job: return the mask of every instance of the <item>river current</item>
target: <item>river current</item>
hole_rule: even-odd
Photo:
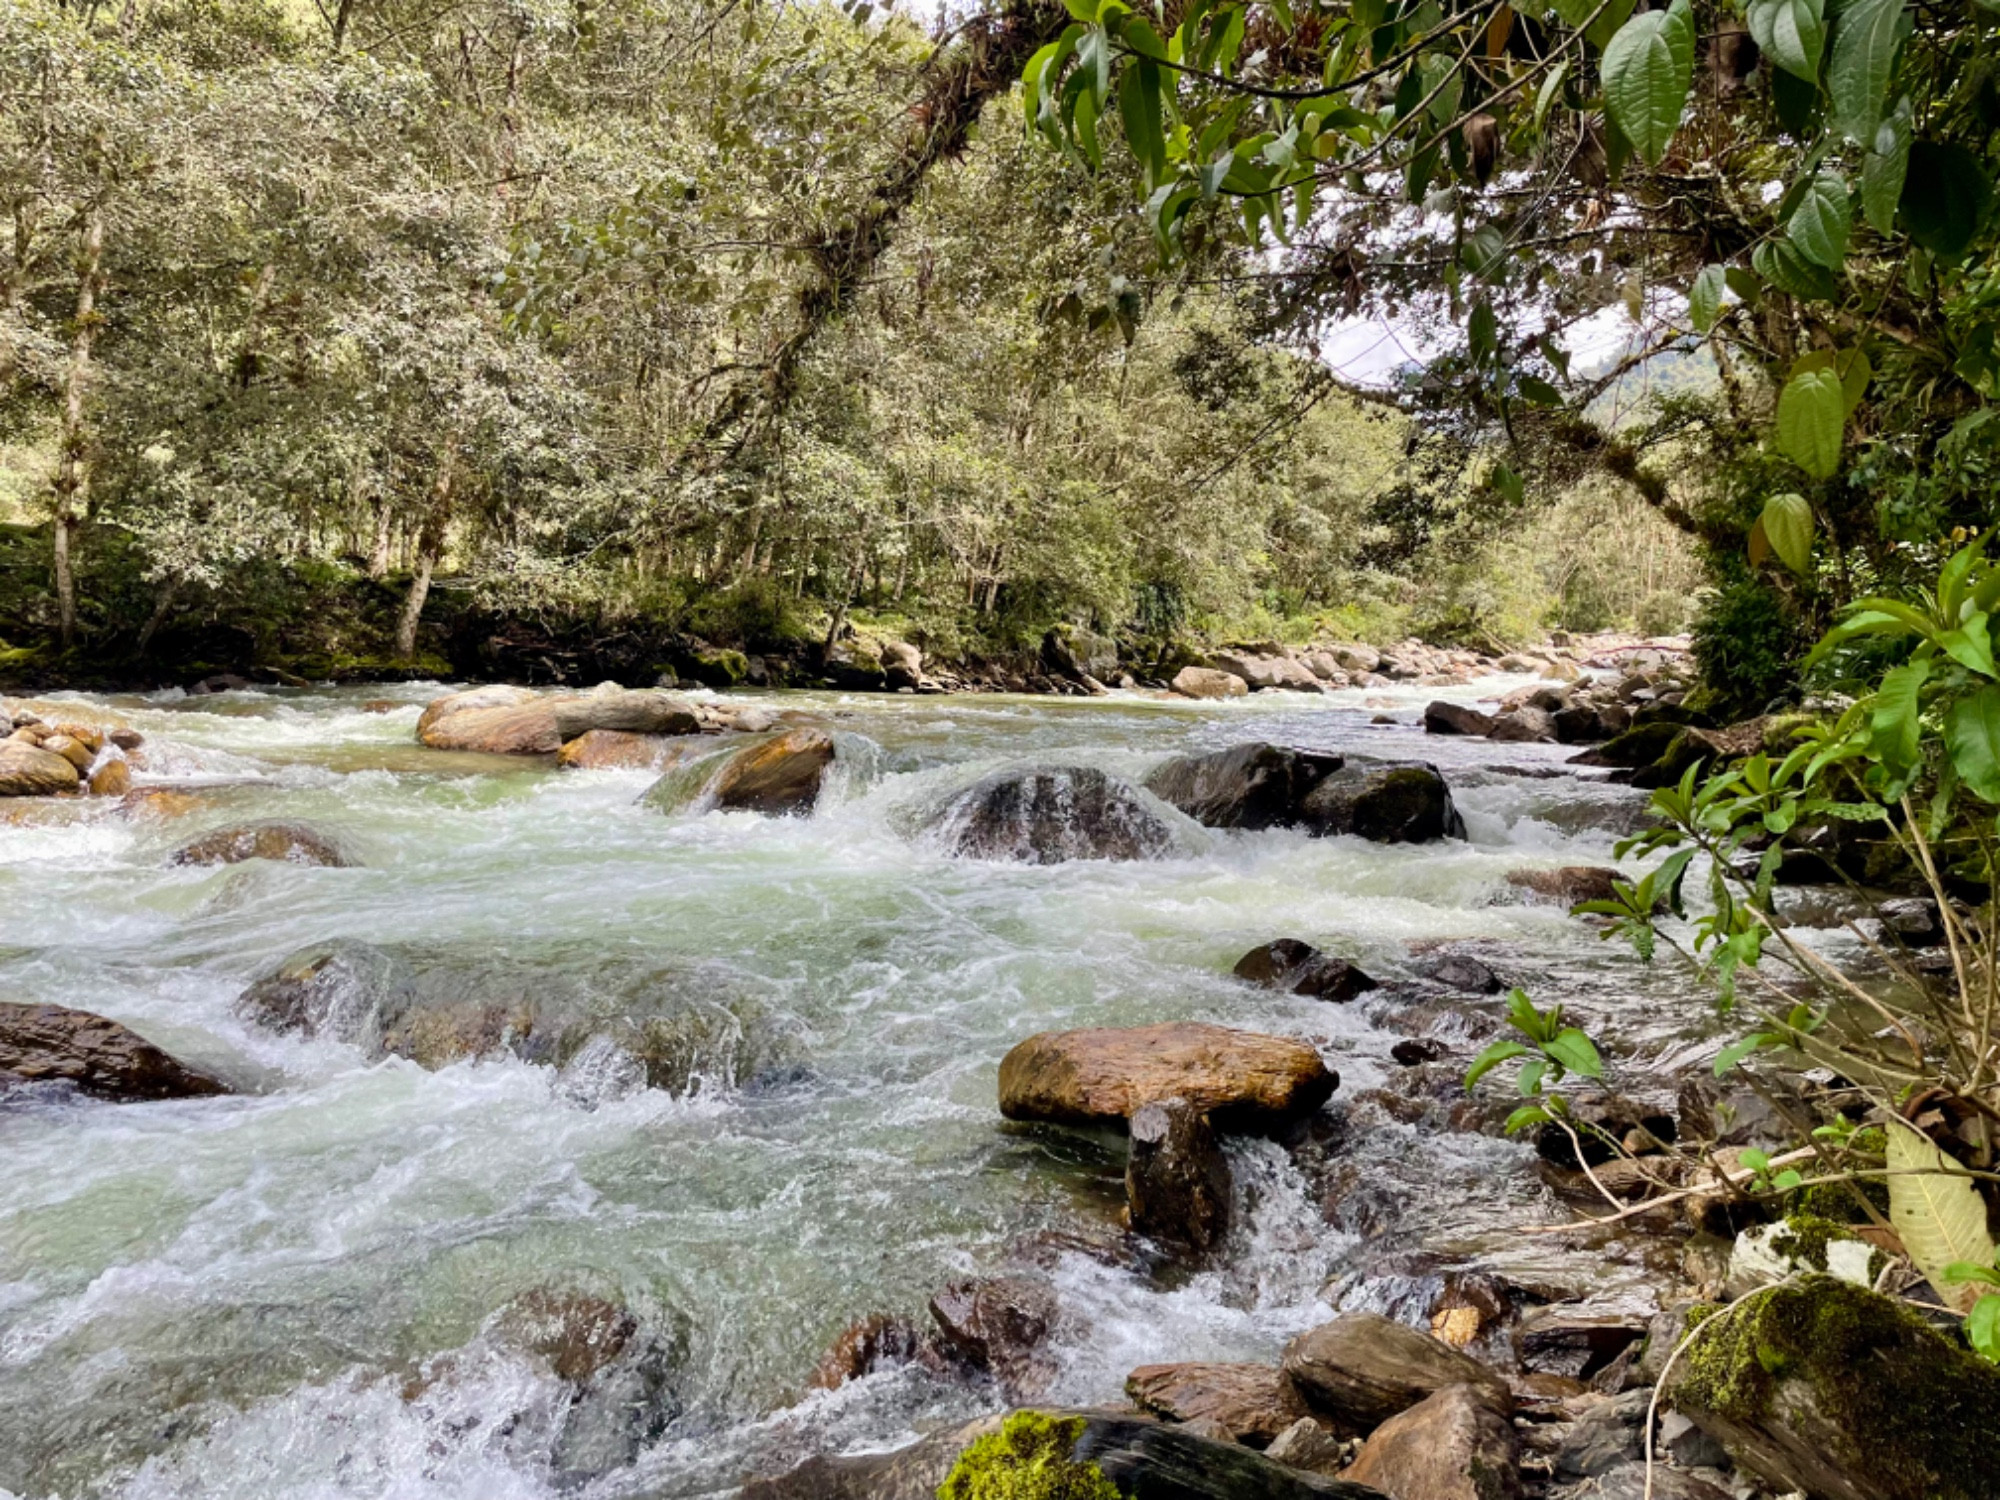
[[[1455,942],[1650,1056],[1702,1047],[1715,1028],[1679,976],[1648,971],[1555,905],[1527,902],[1503,877],[1523,865],[1605,864],[1644,794],[1551,772],[1568,749],[1424,737],[1416,721],[1426,700],[1495,698],[1524,680],[1491,677],[1467,688],[1259,695],[1232,703],[770,694],[757,701],[825,716],[843,735],[842,771],[811,819],[664,815],[635,803],[651,776],[425,751],[413,742],[417,712],[439,687],[87,699],[146,734],[147,782],[214,786],[195,812],[167,822],[77,802],[0,820],[0,996],[99,1010],[246,1088],[235,1097],[143,1105],[35,1101],[0,1108],[0,1495],[40,1497],[547,1497],[558,1388],[536,1365],[478,1338],[496,1308],[550,1285],[607,1295],[681,1338],[684,1414],[634,1462],[567,1494],[668,1499],[719,1494],[815,1450],[883,1446],[1001,1399],[910,1367],[807,1395],[813,1362],[850,1319],[879,1310],[920,1318],[929,1293],[1039,1243],[1062,1296],[1052,1400],[1105,1402],[1141,1362],[1270,1357],[1339,1301],[1386,1295],[1350,1274],[1355,1235],[1325,1222],[1288,1157],[1269,1141],[1232,1142],[1240,1203],[1230,1256],[1202,1275],[1156,1278],[1065,1245],[1113,1234],[1123,1166],[1115,1144],[1006,1127],[994,1106],[997,1062],[1013,1043],[1041,1029],[1191,1018],[1312,1039],[1342,1077],[1339,1099],[1395,1082],[1393,1014],[1254,990],[1228,975],[1244,950],[1280,935],[1307,938],[1394,982],[1428,943]],[[590,973],[612,960],[702,974],[756,1006],[760,1055],[726,1084],[585,1096],[550,1070],[505,1060],[437,1070],[255,1029],[233,1007],[245,985],[303,946],[338,937],[458,952],[536,972]],[[1471,839],[1417,847],[1182,827],[1178,858],[1038,867],[946,858],[920,831],[950,794],[997,766],[1035,760],[1136,774],[1168,754],[1255,739],[1441,765]],[[1417,1205],[1425,1244],[1506,1250],[1514,1225],[1547,1209],[1527,1148],[1501,1139],[1375,1133],[1379,1189]],[[168,851],[207,827],[282,816],[337,836],[359,867],[168,868]],[[408,1400],[411,1371],[456,1350],[451,1377]]]

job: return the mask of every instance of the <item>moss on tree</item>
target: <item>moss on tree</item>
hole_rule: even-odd
[[[999,1432],[984,1436],[968,1446],[938,1492],[939,1500],[1122,1500],[1120,1489],[1093,1463],[1076,1461],[1070,1454],[1087,1426],[1081,1418],[1057,1418],[1031,1410],[1010,1415]]]

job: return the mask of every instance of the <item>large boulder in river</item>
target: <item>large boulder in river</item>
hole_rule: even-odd
[[[520,961],[498,952],[454,953],[337,941],[302,950],[245,990],[236,1003],[244,1018],[281,1033],[322,1037],[355,1045],[372,1058],[399,1056],[433,1069],[471,1058],[506,1055],[561,1069],[567,1093],[585,1104],[645,1085],[677,1094],[744,1083],[762,1070],[792,1061],[790,1032],[718,967],[646,959],[585,944]]]
[[[1144,783],[1148,790],[1207,827],[1257,830],[1300,823],[1305,799],[1326,777],[1343,768],[1344,757],[1254,742],[1211,753],[1176,757],[1149,771]]]
[[[1326,778],[1307,798],[1303,808],[1305,824],[1317,835],[1354,835],[1380,843],[1413,843],[1467,836],[1465,824],[1454,803],[1447,783],[1434,765],[1415,763],[1371,769],[1350,766]]]
[[[65,1083],[92,1097],[121,1102],[160,1100],[217,1095],[231,1091],[219,1079],[180,1062],[118,1022],[87,1012],[54,1005],[0,1003],[0,1092],[19,1084]]]
[[[1056,1321],[1057,1303],[1052,1284],[1037,1276],[999,1276],[973,1279],[948,1285],[931,1299],[930,1309],[943,1349],[966,1366],[992,1375],[1013,1398],[1031,1397],[1046,1389],[1056,1372],[1056,1364],[1046,1344]]]
[[[1430,1335],[1375,1313],[1348,1312],[1294,1339],[1284,1351],[1283,1368],[1308,1403],[1352,1434],[1363,1435],[1442,1389],[1457,1385],[1472,1385],[1498,1412],[1511,1412],[1511,1393],[1500,1374]]]
[[[1803,1492],[1817,1500],[1990,1500],[2000,1489],[1993,1466],[1995,1413],[2000,1411],[2000,1368],[1975,1357],[1902,1303],[1828,1276],[1810,1276],[1756,1293],[1710,1318],[1714,1325],[1689,1347],[1663,1397],[1727,1449],[1736,1462],[1779,1492]]]
[[[1091,1464],[1129,1500],[1387,1500],[1381,1493],[1361,1485],[1287,1468],[1240,1444],[1203,1436],[1185,1427],[1141,1416],[1101,1411],[1028,1410],[976,1421],[891,1452],[814,1458],[782,1477],[754,1480],[741,1491],[741,1500],[936,1500],[942,1490],[947,1500],[1007,1491],[945,1488],[954,1468],[974,1443],[998,1434],[1008,1447],[1049,1438],[1069,1449],[1068,1462]],[[980,1476],[990,1485],[1006,1484],[1040,1456],[1031,1453],[1004,1470],[988,1470]],[[969,1460],[975,1467],[991,1446]]]
[[[11,740],[0,743],[0,797],[51,795],[76,791],[81,783],[81,772],[68,758],[24,741]]]
[[[1145,1365],[1134,1369],[1125,1380],[1125,1394],[1142,1410],[1178,1423],[1209,1419],[1227,1430],[1234,1441],[1262,1449],[1308,1413],[1303,1401],[1279,1368],[1272,1365],[1249,1363],[1189,1362]]]
[[[690,735],[702,728],[696,712],[684,697],[658,690],[628,690],[608,685],[587,694],[540,695],[523,688],[499,686],[476,689],[439,699],[426,707],[416,728],[419,741],[431,748],[509,754],[553,754],[568,742],[596,729],[659,735]]]
[[[1382,1424],[1369,1437],[1342,1477],[1380,1489],[1398,1500],[1518,1500],[1523,1490],[1519,1461],[1519,1442],[1513,1426],[1479,1387],[1455,1384],[1442,1389]]]
[[[957,795],[933,824],[932,833],[949,853],[962,857],[1015,860],[1032,864],[1051,864],[1074,860],[1163,858],[1176,847],[1172,828],[1135,788],[1093,766],[1015,768],[989,776]]]
[[[999,1076],[1000,1108],[1008,1119],[1082,1125],[1123,1124],[1144,1104],[1176,1097],[1205,1112],[1223,1129],[1271,1129],[1318,1111],[1339,1084],[1311,1045],[1294,1039],[1261,1035],[1189,1021],[1140,1027],[1091,1029],[1040,1033],[1016,1045],[1002,1060]]]
[[[1170,686],[1174,692],[1186,697],[1204,700],[1217,700],[1248,695],[1249,687],[1243,678],[1230,672],[1209,667],[1192,665],[1183,668],[1172,678]]]
[[[715,809],[749,811],[772,816],[809,815],[816,806],[827,771],[834,764],[838,750],[832,736],[819,729],[801,728],[687,759],[674,766],[642,796],[646,804],[667,812],[703,812]]]
[[[353,863],[335,843],[304,824],[276,821],[230,827],[210,832],[178,848],[168,858],[170,866],[202,866],[235,864],[253,860],[266,860],[310,867],[345,868]]]
[[[1495,721],[1493,717],[1468,705],[1439,700],[1427,705],[1423,715],[1423,726],[1426,732],[1432,734],[1484,737],[1492,733]]]

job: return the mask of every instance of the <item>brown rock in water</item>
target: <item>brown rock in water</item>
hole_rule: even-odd
[[[218,1095],[231,1092],[219,1079],[181,1063],[119,1023],[88,1012],[50,1005],[0,1003],[0,1085],[66,1081],[85,1094],[112,1101],[129,1102]]]
[[[809,1389],[830,1390],[883,1368],[903,1364],[918,1356],[924,1347],[924,1337],[908,1320],[890,1315],[874,1314],[850,1322],[824,1354],[806,1383]]]
[[[199,809],[204,800],[196,793],[166,786],[149,786],[131,790],[121,800],[121,811],[129,816],[163,821],[185,816]]]
[[[91,796],[122,796],[131,790],[131,777],[129,763],[119,756],[104,761],[88,778],[88,786]]]
[[[1367,1434],[1389,1419],[1450,1385],[1476,1386],[1500,1413],[1511,1410],[1511,1393],[1498,1373],[1425,1333],[1378,1314],[1351,1311],[1294,1339],[1284,1352],[1283,1368],[1308,1403],[1352,1433]]]
[[[130,752],[140,749],[144,743],[144,736],[137,731],[126,728],[114,728],[108,732],[106,737],[110,743],[123,751]]]
[[[528,689],[508,686],[490,686],[447,696],[427,705],[415,730],[420,743],[433,748],[515,754],[556,752],[562,744],[552,703]]]
[[[1126,1182],[1130,1228],[1154,1239],[1184,1244],[1197,1251],[1212,1249],[1228,1231],[1232,1184],[1228,1164],[1205,1113],[1179,1098],[1145,1104],[1131,1115]]]
[[[335,844],[305,825],[288,822],[269,822],[216,830],[179,848],[168,859],[170,866],[195,866],[233,864],[258,859],[308,866],[346,869],[352,863]]]
[[[606,729],[592,729],[564,744],[558,754],[558,765],[565,769],[626,769],[659,770],[690,753],[691,743],[684,738]]]
[[[1326,953],[1300,940],[1285,938],[1255,948],[1239,959],[1232,972],[1236,977],[1271,988],[1341,1003],[1378,987],[1378,982],[1347,961]]]
[[[1467,705],[1440,700],[1427,705],[1423,715],[1423,728],[1430,734],[1484,737],[1493,733],[1494,717]]]
[[[1220,1423],[1231,1440],[1262,1449],[1299,1420],[1309,1417],[1303,1402],[1277,1367],[1252,1363],[1190,1362],[1141,1366],[1130,1373],[1125,1383],[1126,1394],[1140,1409],[1182,1424],[1205,1418]]]
[[[1325,779],[1305,800],[1303,824],[1318,836],[1351,834],[1380,843],[1425,842],[1443,838],[1466,838],[1466,829],[1442,774],[1433,766],[1418,763],[1369,769],[1351,766]]]
[[[1309,1417],[1303,1417],[1277,1436],[1265,1451],[1267,1458],[1291,1468],[1319,1474],[1336,1474],[1346,1466],[1353,1443],[1333,1438],[1320,1424]]]
[[[1553,869],[1519,869],[1507,872],[1505,879],[1508,884],[1566,905],[1574,905],[1582,902],[1612,900],[1615,896],[1615,882],[1622,878],[1617,871],[1605,867],[1570,866]]]
[[[933,1296],[929,1306],[946,1350],[972,1368],[992,1373],[1012,1396],[1031,1396],[1046,1388],[1055,1373],[1054,1361],[1044,1347],[1058,1311],[1054,1290],[1045,1280],[1021,1276],[1001,1276],[954,1283]]]
[[[87,771],[94,757],[92,750],[83,742],[65,733],[60,732],[43,738],[40,747],[45,753],[58,755],[68,761],[79,773]]]
[[[499,1342],[535,1353],[547,1362],[559,1380],[581,1384],[618,1357],[638,1330],[638,1320],[622,1306],[588,1294],[542,1288],[517,1296],[496,1315],[493,1327]]]
[[[53,795],[77,790],[81,781],[78,769],[70,760],[20,740],[0,743],[0,797]]]
[[[743,749],[723,767],[708,787],[715,806],[774,815],[809,814],[816,803],[826,770],[832,765],[836,754],[833,738],[822,730],[797,729]]]
[[[1141,1027],[1090,1029],[1036,1034],[1014,1047],[1001,1062],[999,1078],[1000,1110],[1009,1119],[1088,1125],[1124,1122],[1145,1103],[1177,1097],[1212,1116],[1219,1128],[1271,1129],[1319,1110],[1339,1084],[1309,1043],[1183,1021]]]
[[[1250,687],[1241,677],[1229,672],[1202,666],[1183,667],[1171,680],[1170,686],[1174,692],[1189,698],[1211,700],[1247,696]]]
[[[1453,1385],[1440,1390],[1375,1429],[1341,1477],[1385,1491],[1397,1500],[1517,1500],[1522,1493],[1517,1438],[1511,1423],[1494,1409],[1486,1391],[1472,1385]]]

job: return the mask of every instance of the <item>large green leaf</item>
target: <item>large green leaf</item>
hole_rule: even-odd
[[[1689,300],[1690,319],[1697,331],[1707,335],[1720,318],[1726,287],[1726,271],[1721,265],[1708,265],[1698,273],[1690,289]]]
[[[1817,82],[1825,39],[1824,0],[1753,0],[1747,15],[1751,32],[1760,49],[1781,69],[1808,82]]]
[[[1916,1268],[1940,1295],[1959,1312],[1968,1311],[1981,1295],[1978,1283],[1951,1283],[1944,1273],[1955,1262],[1992,1265],[1996,1248],[1987,1230],[1985,1206],[1965,1168],[1945,1155],[1929,1138],[1900,1120],[1889,1122],[1887,1156],[1890,1220]]]
[[[1805,371],[1820,369],[1832,371],[1841,382],[1845,414],[1851,416],[1859,404],[1872,377],[1872,367],[1864,351],[1857,347],[1838,351],[1819,350],[1800,357],[1794,364],[1790,373],[1795,376]]]
[[[1906,95],[1877,129],[1873,145],[1863,158],[1860,195],[1864,214],[1872,228],[1884,236],[1893,232],[1896,212],[1903,191],[1911,143],[1912,103]]]
[[[1910,145],[1905,183],[1898,203],[1901,217],[1913,241],[1945,260],[1955,260],[1965,253],[1985,213],[1990,195],[1989,183],[1979,159],[1966,147],[1953,143],[1943,144],[1919,140]]]
[[[1886,672],[1874,699],[1870,724],[1870,750],[1894,774],[1901,777],[1914,767],[1919,757],[1921,722],[1921,691],[1930,674],[1930,660],[1920,658]]]
[[[1823,172],[1816,175],[1807,186],[1787,224],[1787,234],[1791,241],[1808,260],[1830,270],[1838,270],[1844,261],[1852,223],[1852,204],[1844,181],[1836,174]]]
[[[1770,283],[1800,300],[1837,301],[1839,294],[1838,284],[1829,270],[1808,260],[1787,240],[1765,240],[1752,251],[1752,264],[1755,271]]]
[[[1814,522],[1810,505],[1801,495],[1790,493],[1772,497],[1759,517],[1765,542],[1773,553],[1793,572],[1802,576],[1810,571]]]
[[[1118,88],[1120,113],[1130,149],[1142,167],[1149,193],[1164,174],[1166,159],[1165,137],[1163,132],[1160,70],[1152,62],[1140,62],[1126,67]]]
[[[1856,0],[1840,12],[1826,81],[1838,126],[1851,139],[1864,145],[1873,143],[1898,50],[1910,27],[1906,0]]]
[[[1822,480],[1832,478],[1839,469],[1845,414],[1844,396],[1839,376],[1831,369],[1808,369],[1792,375],[1780,395],[1777,411],[1777,431],[1780,450],[1811,477]]]
[[[1985,687],[1954,704],[1945,721],[1946,742],[1962,783],[1986,802],[2000,803],[2000,687]]]
[[[1694,30],[1688,0],[1676,0],[1670,9],[1632,17],[1606,46],[1601,68],[1608,111],[1621,132],[1646,164],[1657,166],[1681,120],[1690,88],[1694,51]]]

